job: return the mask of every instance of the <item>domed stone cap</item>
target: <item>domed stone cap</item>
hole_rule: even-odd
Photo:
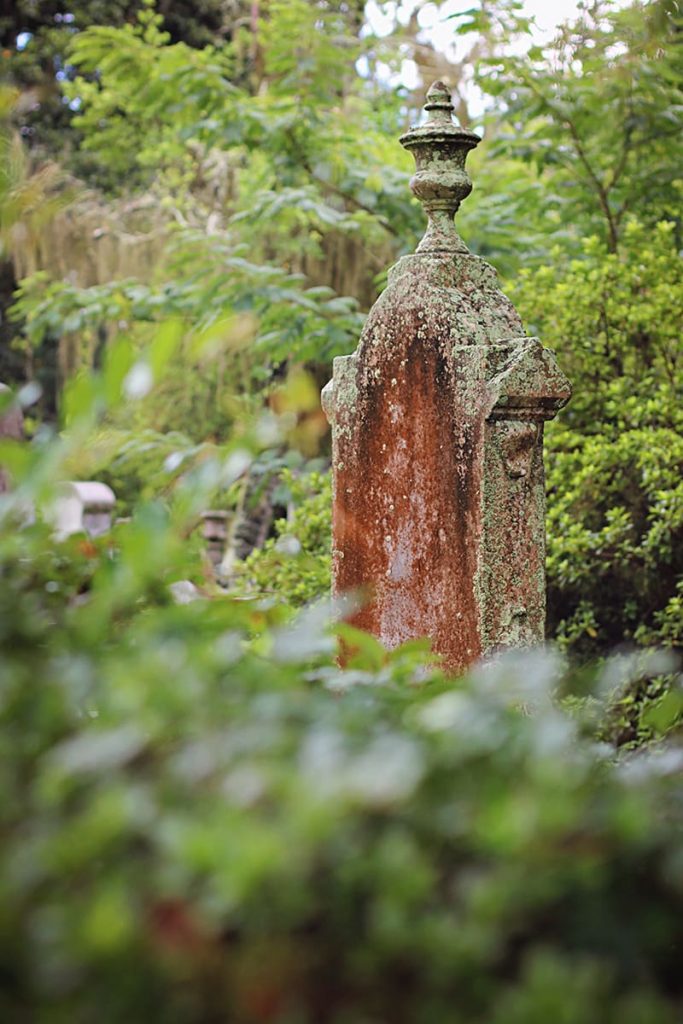
[[[410,183],[413,192],[423,205],[429,219],[427,231],[418,248],[417,253],[441,253],[469,251],[458,235],[453,222],[453,218],[462,201],[471,191],[472,183],[465,170],[466,154],[481,141],[477,134],[453,122],[453,106],[448,87],[439,80],[431,86],[427,94],[425,108],[429,119],[422,125],[413,127],[399,139],[400,143],[414,155],[417,170]]]

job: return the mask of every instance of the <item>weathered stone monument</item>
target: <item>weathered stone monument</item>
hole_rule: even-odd
[[[224,555],[228,538],[228,513],[223,510],[208,510],[202,513],[202,535],[206,545],[206,553],[214,571],[218,572]]]
[[[415,253],[400,259],[390,272],[388,286],[372,308],[355,354],[334,359],[333,379],[323,391],[323,403],[333,431],[333,590],[337,595],[361,591],[363,604],[350,620],[393,647],[413,637],[428,636],[449,669],[458,670],[495,648],[535,644],[543,640],[545,611],[543,425],[570,399],[571,387],[552,355],[536,338],[526,337],[518,313],[498,288],[495,269],[469,252],[457,233],[452,218],[472,186],[465,169],[466,155],[481,139],[453,122],[449,89],[438,81],[427,93],[427,122],[403,135],[400,143],[414,154],[417,169],[410,186],[428,215],[428,228]]]

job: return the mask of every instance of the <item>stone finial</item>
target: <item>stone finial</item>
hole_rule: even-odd
[[[429,219],[427,230],[417,249],[417,253],[450,252],[469,252],[455,228],[453,219],[462,201],[472,191],[472,183],[465,169],[466,156],[480,141],[480,136],[454,123],[452,115],[453,109],[449,89],[443,82],[437,81],[430,88],[427,94],[425,108],[429,118],[422,126],[414,126],[400,138],[401,145],[413,153],[417,170],[410,182],[410,188],[422,204]]]

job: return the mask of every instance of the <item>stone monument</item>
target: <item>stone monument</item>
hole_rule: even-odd
[[[113,512],[116,500],[114,492],[107,484],[97,481],[71,481],[60,484],[48,516],[55,525],[56,536],[62,540],[71,535],[84,532],[91,537],[101,536],[111,529]]]
[[[455,123],[448,87],[437,81],[427,93],[427,123],[410,129],[399,141],[414,155],[417,169],[410,186],[428,214],[428,229],[414,254],[402,257],[389,273],[388,286],[370,312],[355,354],[334,359],[333,378],[323,391],[323,405],[333,428],[333,593],[360,593],[361,605],[349,620],[394,647],[411,638],[428,636],[447,668],[457,672],[484,654],[503,647],[529,645],[543,641],[545,612],[545,510],[542,425],[570,400],[571,389],[552,352],[526,334],[512,303],[498,290],[495,269],[469,252],[454,227],[453,216],[473,187],[465,170],[466,155],[481,139]]]
[[[219,572],[224,555],[228,538],[228,513],[223,510],[208,510],[202,513],[202,535],[206,545],[206,552],[214,572]]]

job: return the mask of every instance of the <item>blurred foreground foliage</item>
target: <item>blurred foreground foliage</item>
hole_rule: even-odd
[[[529,327],[554,349],[576,386],[573,402],[548,432],[550,624],[562,652],[503,657],[461,679],[446,679],[420,641],[388,654],[374,639],[334,623],[324,598],[329,584],[329,477],[320,470],[326,444],[317,393],[334,355],[352,349],[385,267],[417,238],[422,221],[407,188],[411,161],[396,142],[414,105],[404,89],[386,84],[416,40],[400,25],[393,42],[373,36],[357,3],[288,2],[179,5],[163,23],[149,4],[80,4],[17,5],[17,19],[4,18],[13,91],[3,92],[0,133],[8,160],[0,186],[0,242],[21,270],[10,323],[3,317],[2,373],[13,367],[30,414],[31,442],[0,444],[15,489],[0,498],[0,1016],[8,1021],[330,1024],[675,1024],[683,1014],[682,682],[672,653],[604,654],[619,642],[680,648],[683,630],[680,208],[681,124],[680,15],[670,0],[615,7],[597,1],[543,51],[516,45],[529,29],[514,0],[497,0],[443,22],[455,32],[476,31],[476,78],[488,99],[485,140],[470,162],[477,188],[458,219],[470,245],[500,268]],[[259,551],[232,567],[231,593],[215,585],[198,534],[202,511],[259,506],[274,480],[272,503],[289,510]],[[114,485],[125,518],[106,538],[55,538],[49,512],[59,481],[96,475]],[[99,195],[80,264],[58,274],[35,262],[65,201],[64,167]],[[138,197],[152,255],[132,270],[98,278],[110,235],[133,250],[124,204]],[[353,654],[344,670],[334,660],[340,637]]]
[[[258,421],[246,426],[241,438],[188,461],[161,500],[139,502],[131,519],[103,538],[55,539],[46,513],[65,465],[88,449],[105,416],[134,408],[144,365],[150,390],[174,356],[152,344],[143,354],[123,342],[112,348],[100,374],[79,377],[67,397],[69,424],[60,436],[39,435],[29,444],[3,442],[0,457],[12,473],[14,490],[0,499],[0,710],[4,738],[0,750],[0,957],[2,1018],[40,1022],[72,1020],[188,1022],[366,1022],[528,1024],[675,1024],[683,1010],[683,837],[680,826],[683,753],[675,728],[683,697],[673,661],[654,654],[612,659],[598,671],[571,672],[556,656],[540,651],[497,659],[459,680],[444,677],[421,642],[387,653],[375,639],[329,620],[328,605],[313,605],[296,617],[282,601],[237,600],[212,585],[187,538],[214,488],[234,482],[262,448]],[[665,672],[676,682],[651,708],[652,746],[625,758],[604,733],[601,709],[639,680]],[[338,635],[352,653],[345,669],[334,663]],[[194,600],[176,603],[182,580],[195,582]]]

